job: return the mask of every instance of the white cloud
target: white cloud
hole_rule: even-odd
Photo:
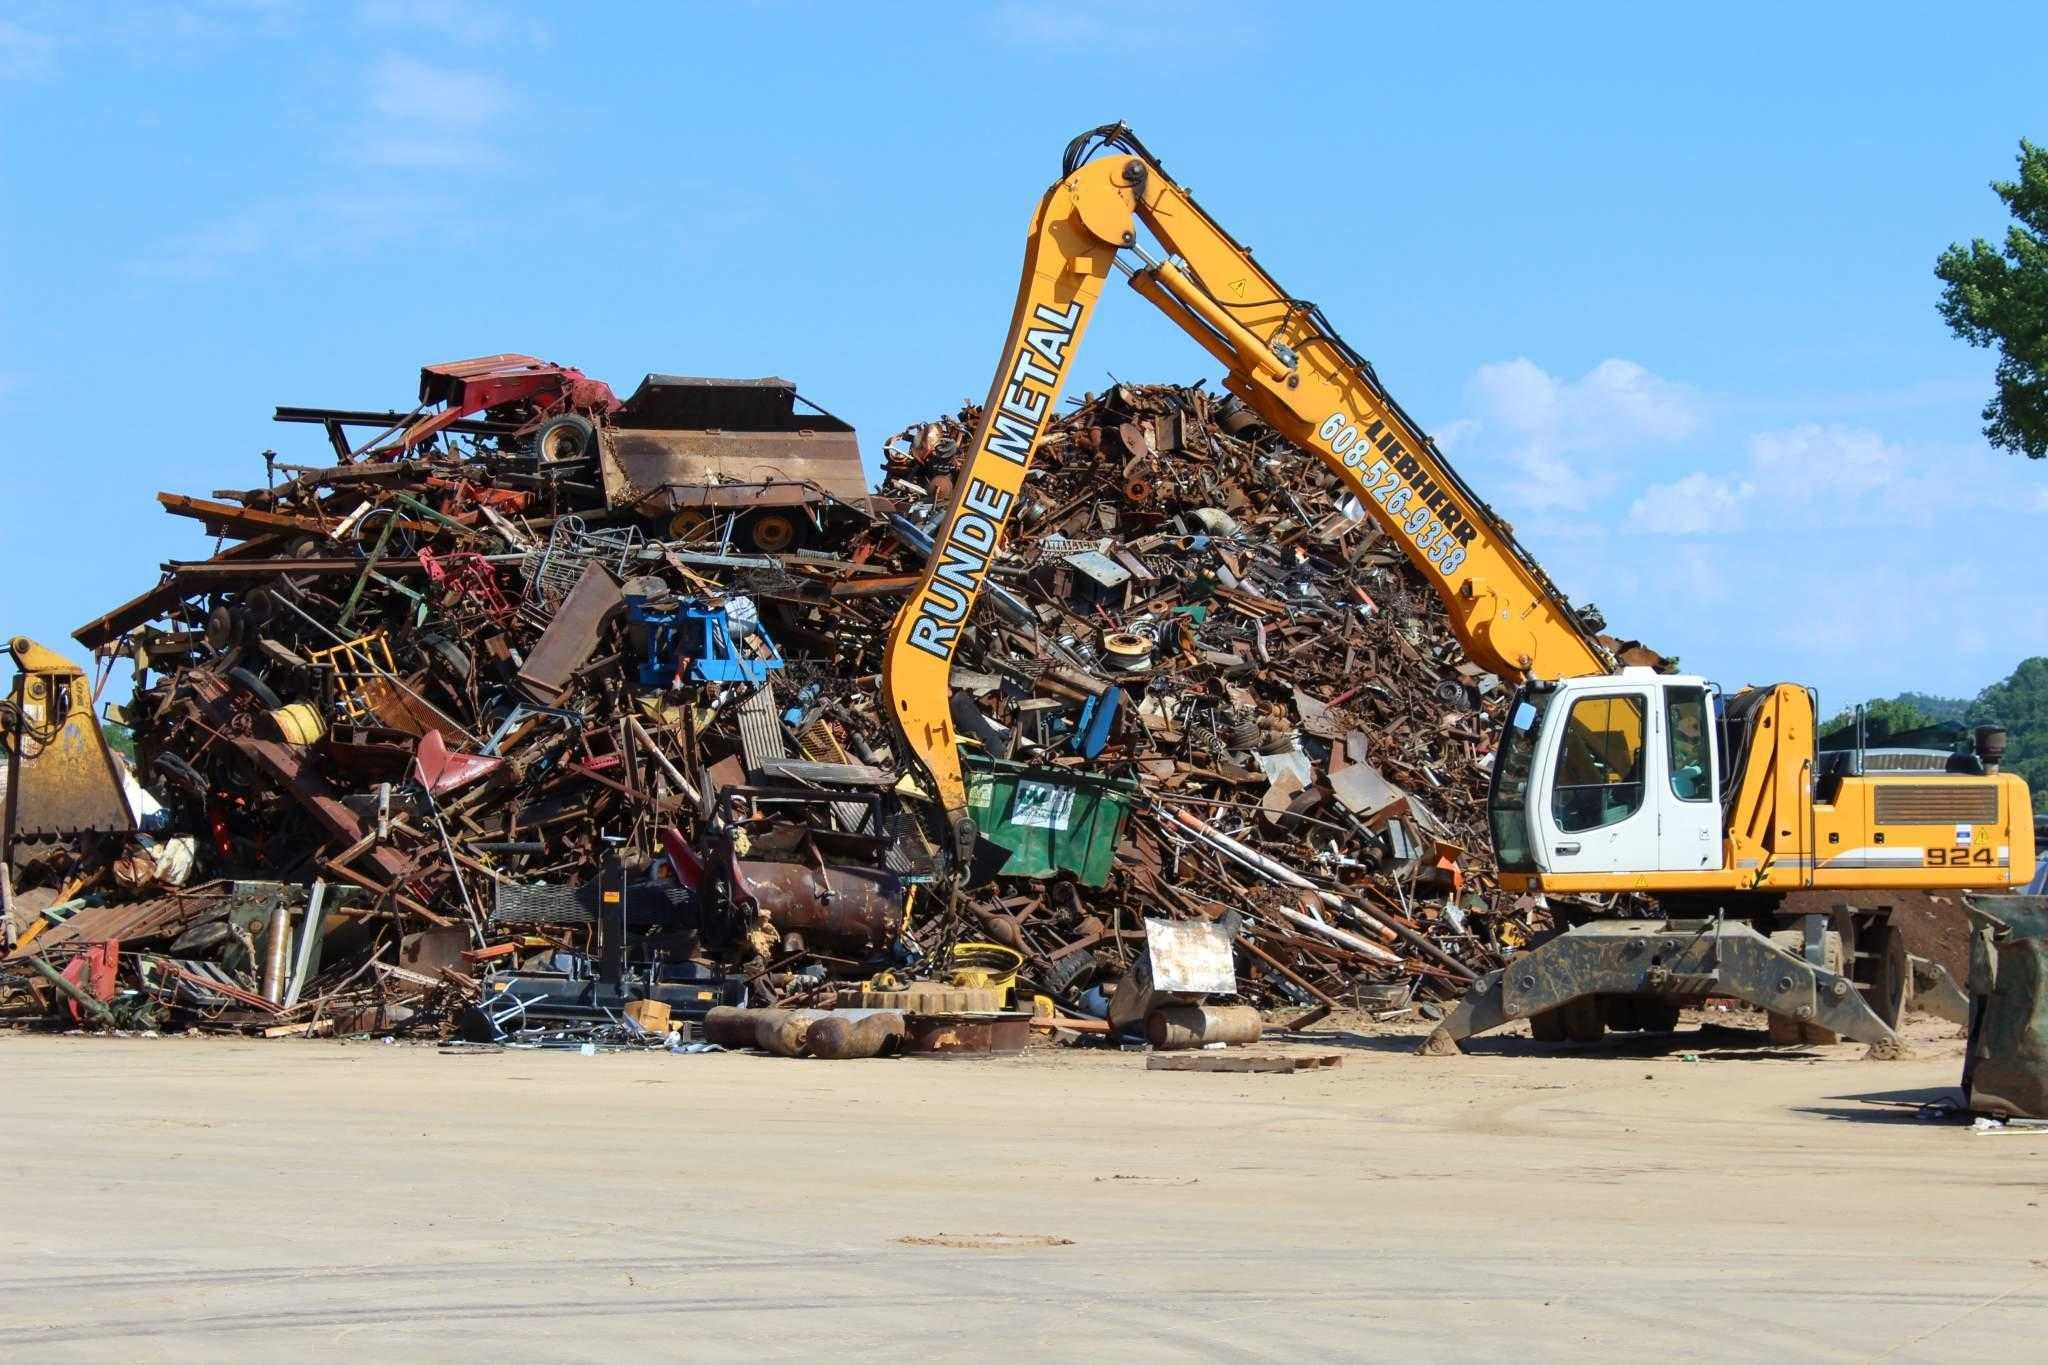
[[[1632,502],[1625,521],[1630,530],[1648,534],[1690,535],[1734,532],[1760,520],[1775,525],[1812,523],[1822,511],[1830,524],[1906,524],[1924,514],[1923,500],[1909,496],[1895,497],[1913,467],[1905,452],[1868,429],[1808,424],[1755,434],[1748,440],[1746,467],[1731,473],[1700,471],[1644,488]]]
[[[1753,482],[1694,472],[1679,480],[1646,488],[1633,502],[1626,517],[1629,529],[1654,534],[1689,535],[1732,528],[1740,524],[1744,508],[1757,491]]]
[[[0,18],[0,80],[28,80],[47,74],[53,67],[56,42],[50,35],[30,29],[11,20]]]
[[[1513,478],[1501,491],[1503,504],[1535,513],[1582,511],[1621,481],[1614,457],[1647,445],[1668,445],[1688,438],[1701,426],[1702,406],[1694,391],[1627,359],[1607,358],[1575,381],[1556,377],[1525,357],[1480,367],[1467,387],[1468,417],[1456,424],[1460,441],[1489,436]]]
[[[369,81],[371,118],[356,146],[360,156],[374,165],[415,169],[490,168],[502,163],[503,155],[488,132],[514,108],[508,89],[495,77],[485,73],[438,66],[399,54],[386,54],[375,64]]]
[[[1561,380],[1524,357],[1480,367],[1471,385],[1482,416],[1528,436],[1569,441],[1576,445],[1610,445],[1635,439],[1678,440],[1690,434],[1699,424],[1699,404],[1690,388],[1659,377],[1638,363],[1618,358],[1605,359],[1577,381]]]
[[[2001,455],[1970,439],[1907,442],[1884,430],[1899,405],[1799,404],[1790,410],[1805,420],[1784,422],[1785,400],[1701,393],[1629,360],[1609,360],[1572,379],[1522,357],[1482,367],[1466,386],[1463,410],[1438,430],[1474,489],[1517,525],[1520,538],[1567,593],[1599,603],[1616,634],[1643,640],[1730,685],[1790,678],[1822,687],[1825,696],[1886,695],[1909,687],[1966,695],[2009,668],[2020,641],[2048,637],[2048,606],[2034,602],[2038,555],[2021,524],[2048,513],[2048,493],[2038,464]],[[1951,629],[1940,651],[1925,650],[1929,610],[1961,609],[1972,621]],[[1966,431],[1975,400],[1965,394],[1940,423],[1920,421],[1916,427]],[[1800,587],[1800,605],[1758,615],[1742,604],[1782,601],[1789,585]],[[1926,387],[1908,406],[1926,406],[1946,391]],[[1828,564],[1850,564],[1853,572],[1822,572]],[[1774,413],[1743,424],[1743,412]]]
[[[404,55],[387,54],[377,63],[372,82],[372,106],[388,118],[449,127],[473,127],[488,121],[508,108],[509,98],[496,79],[485,74],[437,67]]]
[[[373,62],[361,81],[355,120],[335,119],[343,138],[332,150],[332,160],[353,167],[322,167],[320,187],[258,199],[174,230],[147,248],[130,266],[138,276],[163,280],[213,280],[246,263],[275,263],[288,268],[359,257],[396,241],[450,240],[473,230],[477,216],[437,177],[396,178],[388,171],[457,171],[472,175],[497,171],[508,163],[501,141],[522,112],[509,86],[488,72],[430,63],[402,53],[387,53]],[[374,179],[361,174],[364,166],[376,168]]]
[[[1433,429],[1431,437],[1439,448],[1446,452],[1452,451],[1478,431],[1479,423],[1473,418],[1460,418],[1441,424]]]
[[[1758,480],[1777,494],[1795,498],[1854,498],[1881,491],[1898,482],[1908,466],[1903,452],[1872,431],[1839,426],[1824,426],[1808,423],[1785,430],[1760,433],[1749,441],[1750,465]]]

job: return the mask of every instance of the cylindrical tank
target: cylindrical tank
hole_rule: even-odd
[[[1160,1050],[1183,1050],[1201,1047],[1210,1043],[1245,1044],[1258,1042],[1262,1032],[1262,1019],[1257,1010],[1249,1006],[1167,1006],[1153,1011],[1146,1017],[1146,1034],[1152,1046]]]
[[[291,938],[289,909],[281,902],[271,910],[266,933],[261,981],[261,992],[264,998],[274,1004],[282,1001],[288,967]]]

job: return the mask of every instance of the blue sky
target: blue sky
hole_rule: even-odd
[[[1293,292],[1317,300],[1576,598],[1727,685],[1788,678],[1819,685],[1825,707],[1908,688],[1968,695],[2048,645],[2041,531],[2048,523],[2048,467],[1988,451],[1977,430],[1993,359],[1950,338],[1934,313],[1933,257],[1951,240],[2004,231],[1988,180],[2009,174],[2020,135],[2048,140],[2048,8],[1977,4],[1965,26],[1933,7],[1721,6],[1263,6],[1133,0],[914,6],[752,4],[564,7],[366,0],[361,3],[48,4],[0,0],[0,347],[2,631],[68,646],[73,627],[153,583],[158,561],[208,552],[197,526],[161,514],[152,495],[260,484],[262,450],[317,461],[320,433],[270,422],[272,405],[407,406],[422,362],[508,350],[538,353],[630,388],[645,371],[786,376],[860,429],[864,446],[985,390],[1007,319],[1027,217],[1073,132],[1122,117]],[[1080,382],[1214,378],[1209,360],[1136,297],[1118,291],[1090,332]]]

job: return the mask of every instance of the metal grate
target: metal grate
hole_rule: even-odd
[[[565,885],[521,885],[501,881],[496,884],[496,897],[490,918],[491,924],[554,924],[593,923],[595,918],[590,909],[579,900],[578,888]]]
[[[1999,794],[1997,788],[1989,783],[1958,781],[1946,783],[1883,783],[1875,787],[1875,821],[1880,824],[1994,824],[1999,818]]]
[[[520,569],[527,582],[526,603],[550,617],[580,578],[586,565],[594,560],[609,567],[616,577],[626,578],[628,562],[637,555],[644,541],[637,527],[590,532],[580,517],[565,514],[554,523],[547,547],[527,553]]]

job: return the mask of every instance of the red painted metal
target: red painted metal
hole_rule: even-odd
[[[538,408],[538,420],[566,411],[598,416],[618,409],[619,401],[608,385],[577,370],[521,354],[507,353],[424,366],[421,371],[420,398],[422,405],[444,404],[441,410],[416,419],[403,434],[393,453],[402,454],[425,442],[453,423],[503,405],[526,402]]]
[[[497,757],[457,753],[449,750],[439,730],[430,730],[419,740],[417,763],[421,778],[435,796],[442,795],[489,775],[503,766],[504,760]]]
[[[110,940],[91,944],[75,956],[62,973],[65,979],[102,1003],[113,1000],[116,989],[120,949],[118,940]],[[74,999],[66,1002],[72,1021],[83,1023],[86,1017],[81,1005]]]
[[[500,588],[495,569],[484,555],[472,552],[456,552],[438,556],[429,550],[421,550],[417,557],[432,584],[474,603],[490,619],[502,623],[510,617],[515,607]]]

